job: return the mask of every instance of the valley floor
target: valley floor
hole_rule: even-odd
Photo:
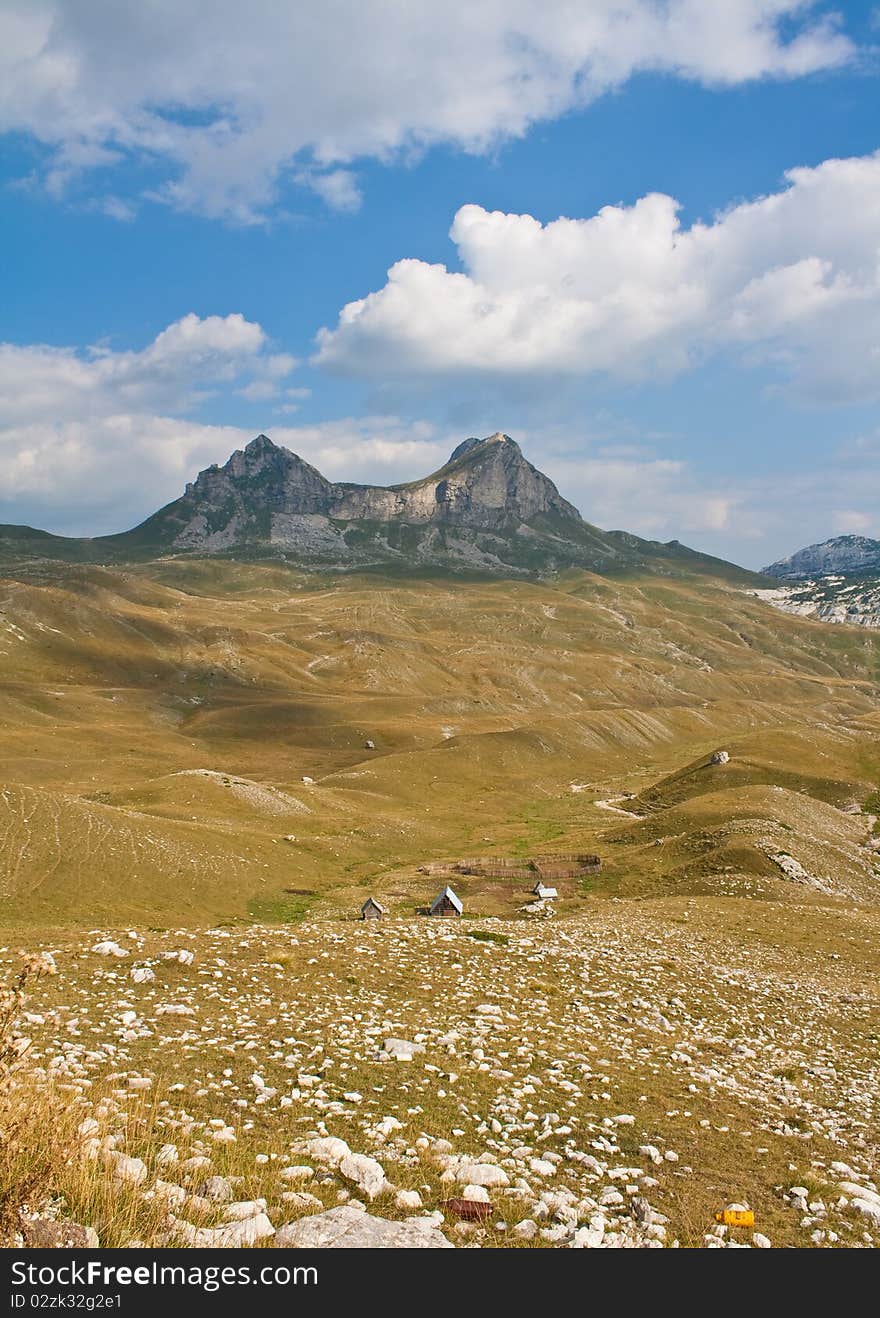
[[[594,901],[576,916],[546,921],[409,919],[158,931],[111,928],[51,934],[39,942],[56,960],[59,973],[36,984],[26,1020],[33,1042],[19,1085],[51,1083],[79,1127],[80,1152],[59,1186],[64,1214],[97,1230],[102,1244],[284,1242],[310,1238],[282,1228],[346,1203],[464,1247],[726,1246],[874,1246],[880,1241],[877,1097],[880,1093],[880,911],[852,905],[763,901],[716,897]],[[756,1224],[749,1229],[717,1227],[714,1215],[731,1202],[752,1208]],[[463,1195],[492,1204],[484,1221],[461,1220],[453,1203]],[[20,930],[2,951],[11,966]]]

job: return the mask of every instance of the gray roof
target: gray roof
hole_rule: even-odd
[[[361,910],[364,911],[368,906],[373,905],[382,913],[387,913],[387,908],[374,897],[370,896],[363,904]]]
[[[438,894],[432,903],[430,909],[433,912],[442,902],[444,898],[448,898],[457,911],[462,914],[463,909],[463,905],[461,901],[452,889],[447,884]]]
[[[544,884],[543,881],[539,880],[532,890],[533,893],[550,897],[557,897],[558,893],[556,888]]]

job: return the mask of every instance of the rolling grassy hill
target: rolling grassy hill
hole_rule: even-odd
[[[393,909],[410,914],[431,894],[418,866],[436,857],[582,849],[603,854],[602,873],[563,892],[563,910],[577,911],[600,894],[726,893],[872,901],[878,891],[870,819],[856,811],[877,787],[878,641],[866,632],[824,626],[774,611],[723,576],[635,571],[612,579],[573,569],[550,581],[306,573],[279,564],[174,558],[124,567],[20,561],[0,583],[0,888],[3,922],[87,923],[103,918],[177,922],[351,914],[370,890],[384,894]],[[468,877],[460,885],[470,912],[509,915],[525,898],[514,883]],[[789,854],[815,883],[797,882],[772,858]],[[721,745],[732,753],[728,765],[707,767],[708,755]]]

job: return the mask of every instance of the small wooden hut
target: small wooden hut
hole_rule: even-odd
[[[375,898],[370,896],[364,903],[361,909],[360,919],[365,920],[378,920],[384,918],[387,914],[387,909]]]
[[[461,917],[463,912],[463,904],[453,890],[447,884],[438,894],[430,906],[429,912],[430,916],[453,917]]]

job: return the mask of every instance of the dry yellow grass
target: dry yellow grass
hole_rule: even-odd
[[[821,808],[864,800],[876,784],[877,638],[781,615],[722,582],[699,578],[609,580],[574,571],[551,583],[317,578],[278,567],[168,562],[129,569],[31,567],[0,590],[0,773],[0,896],[9,918],[28,922],[122,918],[156,923],[347,909],[384,875],[410,905],[417,895],[396,877],[442,855],[584,848],[606,854],[610,892],[651,892],[658,878],[678,890],[706,890],[707,877],[737,869],[738,839],[708,836],[737,816],[736,792],[779,783],[802,800],[797,820],[788,795],[770,812],[774,845],[804,826],[837,878],[852,870],[852,853],[839,854]],[[619,816],[596,809],[592,801],[647,788],[705,757],[720,744],[733,752],[726,779],[737,791],[712,803],[707,774],[690,799],[681,844],[648,855],[637,833],[629,845]],[[476,908],[501,914],[507,907],[474,886]],[[763,881],[767,866],[753,853],[739,869]]]
[[[180,1214],[195,1227],[218,1225],[223,1211],[192,1198],[205,1173],[159,1159],[166,1142],[233,1182],[236,1197],[265,1199],[274,1225],[337,1203],[352,1187],[301,1145],[322,1129],[381,1159],[394,1186],[372,1208],[402,1218],[397,1191],[418,1190],[425,1210],[438,1210],[456,1183],[435,1142],[449,1139],[453,1157],[495,1157],[510,1179],[477,1243],[538,1248],[567,1240],[553,1213],[607,1214],[609,1237],[625,1235],[634,1185],[668,1220],[667,1243],[702,1244],[719,1205],[746,1197],[776,1245],[873,1244],[872,1228],[837,1200],[842,1160],[869,1190],[876,1183],[877,1111],[877,637],[781,615],[724,583],[689,577],[609,580],[574,571],[551,583],[318,579],[273,566],[168,562],[129,569],[33,567],[3,583],[0,604],[0,926],[5,964],[23,941],[57,955],[62,975],[35,984],[27,1066],[13,1078],[21,1136],[3,1148],[2,1191],[14,1212],[39,1189],[112,1246],[167,1238],[170,1227],[158,1180],[180,1181]],[[565,851],[599,852],[603,870],[561,886],[556,918],[530,922],[523,882],[471,874],[455,880],[467,918],[448,927],[415,916],[442,881],[419,872],[424,861],[474,854],[518,856]],[[376,1060],[386,1036],[424,1039],[426,1052],[409,1065]],[[308,1163],[310,1204],[284,1199],[283,1167]],[[365,929],[354,917],[370,891],[391,907],[390,921]],[[144,1161],[142,1186],[119,1181],[115,1153]],[[799,1184],[823,1201],[822,1214],[798,1210],[783,1196]],[[531,1239],[514,1230],[555,1196]],[[475,1011],[488,999],[505,1013],[491,1030]],[[92,948],[108,936],[129,956],[102,959]],[[183,946],[196,954],[192,967],[161,955]],[[727,765],[707,763],[718,746],[731,751]]]

